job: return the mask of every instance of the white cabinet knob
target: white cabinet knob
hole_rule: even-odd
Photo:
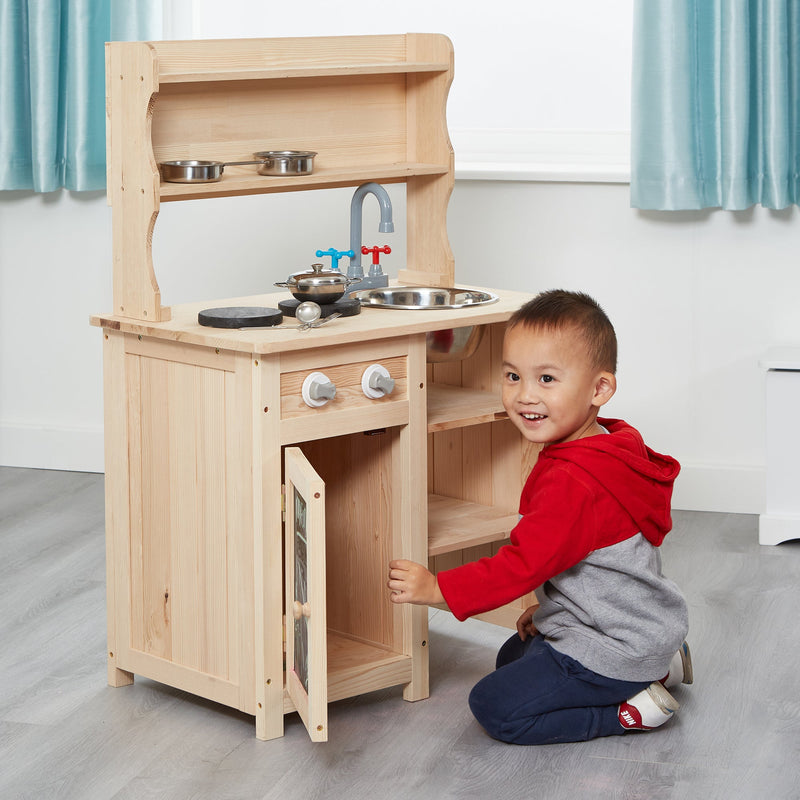
[[[313,372],[308,375],[303,382],[302,391],[302,397],[305,403],[311,407],[319,407],[324,405],[336,396],[336,386],[323,372]]]
[[[395,381],[391,377],[387,369],[379,364],[371,364],[364,372],[362,376],[362,389],[365,395],[371,399],[377,399],[386,395],[391,394],[395,387]]]

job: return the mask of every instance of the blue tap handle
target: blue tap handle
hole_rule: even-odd
[[[352,250],[339,251],[332,247],[325,251],[319,250],[316,251],[316,257],[319,258],[326,256],[330,256],[332,260],[331,263],[331,268],[335,270],[339,269],[338,263],[341,258],[346,256],[350,258],[353,258],[355,254]]]

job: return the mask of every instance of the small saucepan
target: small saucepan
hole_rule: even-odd
[[[294,273],[285,282],[278,282],[273,285],[283,288],[288,288],[294,298],[302,302],[311,301],[320,304],[332,303],[340,299],[351,284],[356,283],[361,279],[349,278],[344,274],[336,270],[325,269],[322,263],[311,264],[311,270]]]
[[[223,162],[207,160],[181,160],[161,162],[159,165],[162,178],[166,182],[189,183],[202,183],[219,181],[226,166],[264,164],[263,159],[256,160],[229,162]]]
[[[252,153],[254,157],[262,160],[258,170],[259,175],[307,175],[313,172],[313,160],[317,153],[313,151],[282,150],[284,151],[264,151]]]

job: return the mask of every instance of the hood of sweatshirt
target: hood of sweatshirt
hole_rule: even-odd
[[[660,454],[647,447],[638,431],[623,421],[597,418],[598,423],[608,430],[609,434],[591,436],[571,442],[546,446],[539,455],[540,460],[550,458],[568,462],[585,473],[585,477],[595,482],[615,498],[635,522],[645,537],[657,547],[672,526],[671,503],[673,484],[680,470],[679,462],[668,455]]]

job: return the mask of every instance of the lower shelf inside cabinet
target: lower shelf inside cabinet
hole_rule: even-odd
[[[435,556],[466,548],[503,540],[507,538],[519,519],[519,513],[444,496],[430,494],[428,500],[429,557]]]
[[[503,407],[499,392],[490,392],[443,384],[430,383],[428,387],[427,396],[428,432],[431,433],[506,419],[509,417]]]
[[[358,640],[329,629],[327,634],[328,684],[328,701],[331,702],[392,686],[410,682],[412,675],[412,660],[410,656],[390,651],[383,647]],[[295,710],[294,705],[288,695],[284,692],[284,714]]]

